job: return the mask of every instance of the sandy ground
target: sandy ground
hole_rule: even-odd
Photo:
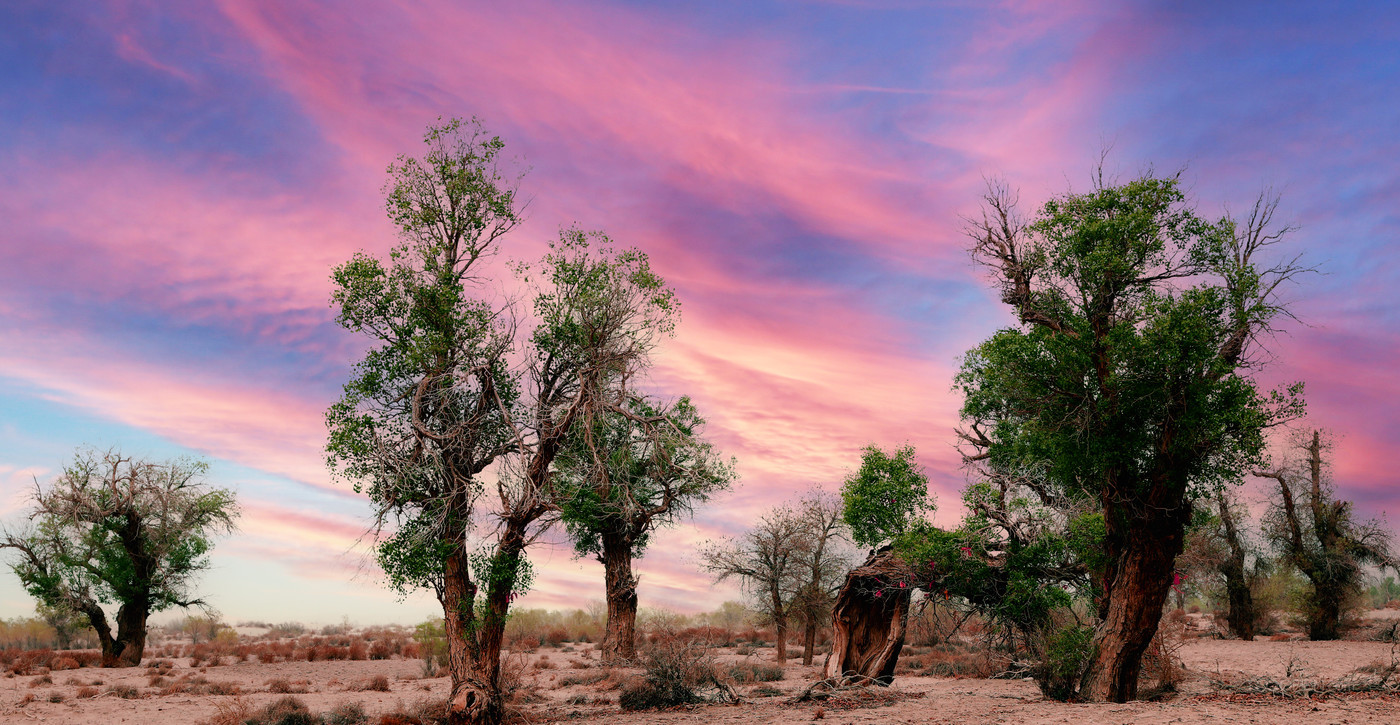
[[[1043,700],[1032,681],[899,677],[890,690],[906,697],[888,706],[847,709],[831,704],[821,705],[822,721],[829,723],[1064,723],[1072,725],[1199,723],[1375,724],[1400,722],[1400,698],[1293,700],[1221,695],[1211,690],[1210,679],[1293,675],[1319,680],[1334,679],[1365,665],[1391,662],[1392,645],[1375,642],[1236,641],[1201,639],[1188,642],[1179,652],[1189,674],[1179,694],[1164,702],[1137,702],[1119,705],[1073,705]],[[284,679],[308,690],[298,696],[316,713],[346,702],[359,702],[373,716],[425,698],[445,699],[449,685],[445,677],[422,679],[418,660],[246,663],[193,669],[179,659],[167,680],[189,675],[238,686],[242,695],[161,695],[149,685],[146,669],[77,669],[50,673],[53,684],[30,685],[43,676],[0,677],[0,723],[35,723],[178,725],[197,723],[213,715],[220,702],[240,697],[255,707],[285,696],[267,691],[269,680]],[[590,672],[597,661],[586,645],[571,645],[572,650],[542,648],[530,661],[546,655],[546,669],[530,668],[540,700],[525,706],[531,722],[579,721],[617,723],[732,723],[740,725],[813,721],[819,705],[787,702],[819,676],[820,668],[789,662],[783,680],[765,685],[782,691],[783,695],[759,692],[759,684],[740,687],[746,702],[669,712],[621,713],[616,705],[617,690],[590,684],[561,685],[564,680]],[[94,684],[101,691],[118,684],[139,688],[141,699],[122,699],[110,694],[78,700],[77,689]],[[390,678],[390,692],[360,691],[355,688],[377,674]],[[767,661],[773,650],[761,649],[753,657],[723,656],[728,661]]]

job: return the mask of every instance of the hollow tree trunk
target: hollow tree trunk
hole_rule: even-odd
[[[812,664],[816,638],[818,630],[818,623],[815,617],[808,617],[804,624],[803,647],[803,666],[809,666]]]
[[[605,582],[607,606],[607,622],[601,646],[603,661],[609,663],[633,660],[636,654],[635,634],[638,603],[636,587],[637,581],[632,572],[632,548],[622,535],[609,532],[602,535],[603,562],[605,569]]]
[[[842,677],[867,678],[883,685],[891,683],[905,636],[910,599],[913,589],[913,573],[886,548],[875,553],[861,566],[850,572],[836,600],[833,612],[833,634],[832,649],[824,669],[824,678]]]
[[[1080,689],[1080,699],[1099,702],[1125,702],[1136,697],[1142,657],[1158,628],[1164,605],[1172,586],[1175,560],[1182,547],[1182,535],[1190,506],[1177,506],[1178,516],[1157,508],[1155,517],[1135,517],[1119,527],[1113,523],[1120,517],[1105,515],[1107,533],[1105,544],[1111,559],[1106,582],[1102,622],[1094,642],[1094,651]]]

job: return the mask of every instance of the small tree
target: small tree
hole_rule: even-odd
[[[1360,593],[1365,581],[1362,564],[1395,568],[1397,564],[1391,548],[1390,532],[1377,521],[1355,522],[1350,501],[1337,500],[1323,452],[1330,447],[1317,429],[1310,434],[1290,442],[1294,454],[1284,464],[1270,469],[1255,471],[1254,475],[1271,479],[1278,485],[1279,498],[1273,503],[1265,531],[1281,556],[1305,575],[1310,583],[1306,612],[1310,638],[1314,640],[1334,640],[1338,638],[1347,599]]]
[[[578,556],[593,555],[605,566],[607,621],[601,648],[605,662],[635,658],[635,633],[638,601],[632,560],[641,557],[655,528],[674,524],[719,491],[727,490],[734,476],[734,463],[723,461],[701,434],[704,423],[689,398],[683,397],[667,407],[642,398],[626,404],[627,413],[605,412],[588,427],[579,426],[556,460],[556,479],[554,487],[564,521]]]
[[[169,608],[206,605],[192,593],[195,575],[208,568],[213,536],[232,531],[238,510],[232,490],[209,487],[203,480],[209,466],[201,461],[178,459],[161,463],[135,459],[113,452],[103,453],[80,451],[59,477],[47,486],[36,483],[28,529],[4,533],[0,546],[18,551],[19,559],[10,566],[30,593],[46,607],[83,613],[98,635],[104,667],[138,666],[143,656],[149,615]],[[106,602],[118,605],[115,636],[103,606]]]
[[[789,508],[777,507],[760,517],[757,524],[736,541],[707,542],[700,551],[702,569],[714,575],[717,583],[735,576],[752,597],[758,612],[774,624],[777,638],[777,663],[786,663],[790,610],[793,599],[804,584],[803,552],[808,543],[808,531],[799,517]]]
[[[795,514],[805,530],[804,541],[799,551],[799,566],[804,575],[804,581],[794,597],[790,609],[803,623],[803,664],[811,666],[818,632],[824,623],[830,622],[836,592],[852,562],[840,547],[846,533],[844,522],[844,507],[840,498],[820,489],[813,489],[798,502]]]
[[[87,616],[64,606],[50,606],[41,601],[36,604],[36,614],[54,630],[58,649],[70,649],[80,639],[91,641],[94,631]]]
[[[1249,568],[1250,551],[1238,522],[1245,520],[1247,513],[1228,489],[1221,487],[1216,492],[1210,508],[1197,509],[1197,520],[1188,531],[1183,554],[1178,563],[1178,568],[1196,578],[1224,582],[1226,606],[1226,626],[1230,633],[1246,641],[1252,641],[1262,612],[1256,605],[1253,591],[1257,584],[1257,571]]]

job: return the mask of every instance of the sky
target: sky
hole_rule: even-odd
[[[685,525],[660,534],[639,564],[641,604],[697,612],[741,595],[732,584],[713,586],[693,561],[698,542],[741,533],[761,512],[814,486],[835,490],[867,444],[914,444],[940,503],[939,522],[956,522],[963,476],[953,444],[960,400],[950,387],[962,353],[1013,320],[968,255],[962,217],[975,213],[987,178],[1005,178],[1029,210],[1053,195],[1086,188],[1102,151],[1112,174],[1178,170],[1203,214],[1243,211],[1266,186],[1282,192],[1280,217],[1299,226],[1283,249],[1322,270],[1285,292],[1299,321],[1270,340],[1261,385],[1305,381],[1312,422],[1337,432],[1336,483],[1367,517],[1400,510],[1390,453],[1400,447],[1400,315],[1391,301],[1400,281],[1400,8],[1385,2],[919,2],[915,0],[766,0],[686,2],[406,2],[230,0],[161,3],[10,0],[0,14],[0,521],[18,522],[35,481],[48,481],[79,446],[211,461],[210,482],[237,489],[243,510],[239,533],[219,542],[200,590],[229,620],[417,623],[437,608],[430,595],[394,596],[364,552],[370,505],[325,471],[323,417],[365,343],[334,324],[329,270],[360,249],[382,255],[396,240],[382,210],[386,167],[398,154],[419,154],[424,127],[441,117],[480,117],[523,171],[529,219],[502,244],[503,259],[535,260],[562,226],[576,224],[645,251],[682,300],[682,323],[657,356],[651,392],[693,397],[718,448],[737,459],[740,483]],[[540,573],[521,607],[566,608],[602,599],[602,567],[548,544],[530,554]],[[32,614],[33,603],[8,571],[0,572],[0,618]]]

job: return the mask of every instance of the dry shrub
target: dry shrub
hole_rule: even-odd
[[[204,721],[203,725],[244,725],[252,713],[250,704],[240,696],[234,699],[215,702],[216,712],[209,720]]]
[[[369,648],[363,640],[355,640],[348,646],[348,659],[356,661],[366,660],[368,657],[368,652]]]
[[[557,647],[569,639],[569,635],[568,630],[561,626],[553,626],[546,630],[542,638],[544,643],[552,647]]]
[[[61,670],[78,669],[83,665],[75,658],[69,655],[65,655],[54,658],[49,665],[52,670]]]
[[[51,676],[47,674],[34,678],[28,684],[28,688],[36,688],[41,686],[52,685],[53,681]]]
[[[732,665],[728,669],[729,676],[739,683],[772,682],[784,679],[785,673],[783,667],[776,665],[772,665],[753,662],[744,662]]]
[[[54,691],[47,695],[47,701],[56,704],[64,702],[66,698],[62,692]]]
[[[96,687],[84,686],[79,688],[75,694],[76,697],[80,699],[89,699],[97,696],[100,692]]]
[[[1165,614],[1159,624],[1158,629],[1143,655],[1140,679],[1148,682],[1150,687],[1158,693],[1175,691],[1186,674],[1178,652],[1185,643],[1187,634],[1188,618],[1184,610],[1174,609]]]
[[[278,694],[304,694],[308,692],[308,688],[306,683],[302,682],[295,684],[284,678],[275,678],[268,680],[265,684],[268,692]]]
[[[896,674],[914,674],[933,677],[960,678],[988,678],[1001,670],[1003,662],[991,649],[979,643],[969,643],[957,640],[952,640],[928,648],[912,647],[905,650],[908,654],[901,654]]]
[[[723,700],[733,701],[737,698],[732,688],[723,676],[709,648],[702,643],[684,638],[662,629],[652,635],[650,643],[640,653],[644,677],[625,686],[619,696],[619,705],[625,710],[637,710],[661,708]]]
[[[305,704],[299,699],[292,696],[285,696],[267,705],[253,713],[243,721],[243,725],[319,725],[320,718],[312,714]]]
[[[342,703],[331,711],[322,715],[321,721],[326,725],[366,725],[370,721],[361,704],[357,702],[351,703]]]
[[[142,699],[142,692],[136,687],[129,685],[112,685],[107,688],[107,693],[122,699]]]
[[[351,689],[355,691],[365,691],[390,692],[391,688],[389,680],[386,675],[380,674],[356,682],[352,685]]]
[[[447,718],[447,700],[422,699],[407,707],[403,702],[399,702],[396,710],[382,715],[375,721],[376,725],[433,725]]]

